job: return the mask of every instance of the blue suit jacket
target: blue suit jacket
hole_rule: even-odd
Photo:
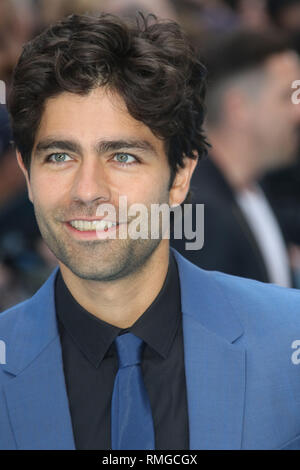
[[[183,321],[184,347],[190,438],[190,449],[253,449],[300,448],[300,366],[292,362],[292,343],[300,338],[300,292],[214,272],[204,271],[193,265],[175,252],[180,277]],[[0,338],[6,346],[6,363],[0,366],[0,449],[75,449],[64,377],[61,348],[56,319],[54,297],[55,270],[46,282],[32,298],[0,314]]]

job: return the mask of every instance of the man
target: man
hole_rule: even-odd
[[[199,251],[185,250],[185,240],[174,240],[173,246],[198,266],[208,269],[212,269],[265,282],[272,282],[285,287],[290,287],[292,283],[288,254],[283,234],[275,215],[259,183],[267,171],[287,165],[296,158],[299,142],[300,108],[291,102],[291,84],[300,73],[300,63],[297,55],[285,40],[270,34],[261,34],[244,31],[235,33],[217,41],[207,52],[206,61],[209,72],[209,83],[207,105],[208,110],[206,125],[209,140],[212,145],[210,158],[199,163],[192,180],[193,202],[205,204],[204,248]]]
[[[32,298],[0,314],[2,357],[0,372],[0,449],[211,449],[274,448],[298,446],[300,432],[299,403],[300,390],[297,341],[300,337],[299,293],[225,275],[205,272],[191,264],[174,251],[170,251],[168,238],[135,238],[129,236],[130,225],[138,219],[129,212],[116,219],[117,226],[98,212],[99,206],[106,204],[119,209],[121,196],[127,198],[129,207],[138,202],[148,209],[155,204],[180,205],[186,198],[197,155],[201,158],[206,148],[202,131],[204,88],[204,71],[176,23],[141,19],[138,26],[128,25],[116,17],[103,15],[98,17],[72,16],[49,29],[26,46],[16,68],[10,106],[18,160],[26,178],[29,194],[43,238],[59,260],[59,267]],[[130,351],[124,361],[125,342],[130,339],[140,344],[144,353],[129,363]],[[128,236],[120,238],[123,227]]]

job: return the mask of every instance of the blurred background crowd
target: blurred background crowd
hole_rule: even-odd
[[[205,244],[201,251],[185,250],[185,240],[172,240],[172,245],[198,266],[300,289],[300,105],[291,99],[294,92],[291,84],[300,78],[300,0],[0,0],[0,80],[5,81],[7,94],[11,85],[13,70],[25,42],[37,35],[46,27],[69,14],[108,12],[125,16],[135,16],[137,11],[153,13],[162,18],[174,19],[183,26],[208,69],[208,83],[206,133],[211,146],[208,158],[198,163],[192,182],[192,204],[205,203]],[[28,199],[24,179],[17,165],[6,107],[0,103],[0,312],[32,295],[46,279],[56,264],[56,260],[42,240],[36,223],[32,204]]]

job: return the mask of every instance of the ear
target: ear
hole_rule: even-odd
[[[22,157],[19,151],[17,149],[16,153],[17,161],[20,168],[23,173],[26,180],[27,188],[28,192],[28,196],[31,202],[33,202],[31,187],[29,176],[28,172],[24,165]]]
[[[179,167],[176,173],[169,195],[169,203],[170,207],[180,205],[185,199],[188,193],[190,185],[191,178],[196,166],[198,161],[198,155],[195,150],[194,154],[197,155],[195,159],[184,156],[183,160],[184,166],[183,168]]]

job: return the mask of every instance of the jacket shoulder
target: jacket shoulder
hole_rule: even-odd
[[[25,300],[7,309],[0,313],[0,326],[1,336],[8,329],[13,328],[15,324],[17,319],[20,315],[21,314],[28,309],[30,309],[30,307],[33,297],[30,298]]]
[[[226,297],[241,320],[248,325],[253,321],[257,322],[259,328],[265,328],[270,327],[274,328],[278,327],[279,331],[286,328],[290,331],[295,331],[298,327],[300,332],[300,290],[290,288],[282,287],[276,285],[230,275],[218,272],[211,272],[210,274],[218,287]]]

